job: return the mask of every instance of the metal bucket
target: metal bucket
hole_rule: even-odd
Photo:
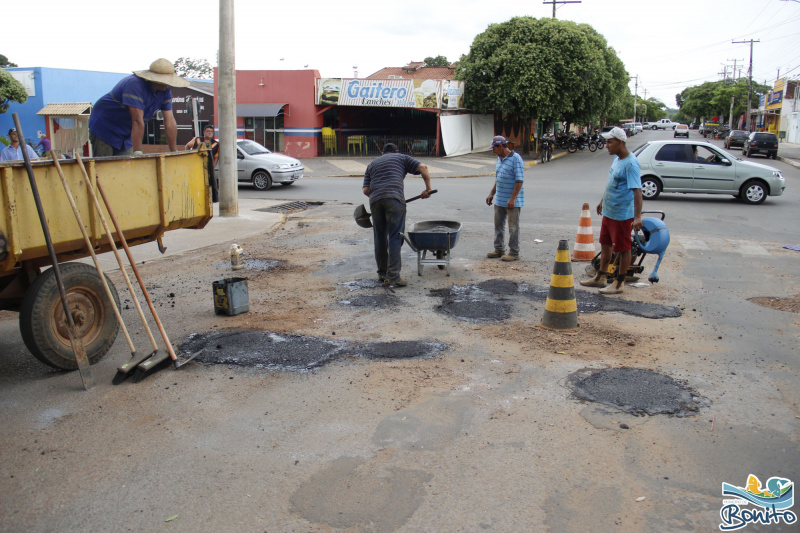
[[[212,282],[212,286],[214,302],[214,308],[215,314],[225,314],[229,316],[234,316],[249,311],[249,299],[247,282],[247,278],[242,278],[234,277]]]

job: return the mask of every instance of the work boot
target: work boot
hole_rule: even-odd
[[[496,250],[489,253],[487,253],[486,257],[489,258],[500,258],[504,255],[504,251],[502,250]]]
[[[624,282],[620,283],[615,282],[611,284],[606,287],[599,290],[598,292],[607,295],[620,294],[624,292]]]
[[[608,285],[607,282],[607,275],[602,275],[598,278],[594,278],[587,280],[579,281],[580,285],[588,287],[597,287],[604,288]]]
[[[396,279],[392,281],[392,280],[385,279],[384,282],[384,286],[391,287],[404,287],[408,284],[406,280],[401,278]]]
[[[501,258],[502,261],[508,262],[515,261],[519,259],[519,255],[510,254],[506,254],[508,255],[503,255]]]

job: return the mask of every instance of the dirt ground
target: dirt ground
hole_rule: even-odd
[[[434,357],[378,360],[349,355],[308,371],[280,371],[194,363],[178,371],[163,370],[136,384],[109,385],[116,368],[129,354],[121,335],[108,357],[92,368],[99,386],[84,395],[76,373],[49,372],[19,349],[2,363],[1,372],[16,378],[3,384],[3,516],[0,529],[8,531],[284,531],[288,532],[537,531],[707,531],[717,528],[721,481],[743,483],[754,462],[746,450],[760,448],[756,463],[777,475],[774,460],[790,469],[800,462],[794,419],[800,412],[797,391],[776,365],[768,405],[743,413],[738,396],[764,394],[765,379],[725,355],[724,335],[713,318],[684,303],[686,294],[705,290],[698,281],[679,275],[685,263],[679,247],[661,267],[661,277],[672,281],[643,289],[628,288],[625,299],[678,306],[683,316],[656,321],[620,313],[581,313],[578,330],[559,332],[540,327],[544,303],[519,295],[500,297],[512,307],[512,318],[501,323],[465,321],[438,312],[436,290],[491,280],[510,280],[522,286],[548,286],[555,250],[541,250],[514,264],[483,259],[483,250],[468,244],[482,229],[466,229],[450,275],[429,266],[417,277],[413,256],[405,248],[403,273],[410,285],[390,292],[376,285],[370,233],[352,228],[351,206],[328,205],[289,217],[277,231],[241,241],[247,259],[264,259],[269,268],[233,272],[227,267],[229,243],[142,265],[141,271],[173,344],[179,345],[195,334],[248,328],[348,342],[436,341],[448,348]],[[643,367],[688,381],[711,405],[691,417],[639,417],[572,399],[563,382],[580,368]],[[248,278],[250,311],[232,318],[213,314],[211,282],[234,275]],[[135,344],[146,350],[147,341],[118,272],[112,273]],[[381,295],[383,306],[355,306],[345,303],[355,295]],[[2,312],[0,320],[2,335],[13,335],[15,314]],[[583,278],[583,264],[574,264],[576,281]]]

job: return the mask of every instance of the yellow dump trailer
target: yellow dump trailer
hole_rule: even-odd
[[[58,289],[52,269],[45,268],[51,263],[26,169],[23,162],[0,162],[0,190],[2,205],[0,220],[0,310],[15,310],[20,312],[20,330],[27,347],[41,361],[56,368],[73,369],[77,367],[70,343]],[[202,229],[213,216],[206,152],[182,152],[146,156],[85,159],[84,164],[95,189],[98,176],[129,246],[156,241],[167,231],[183,228]],[[110,283],[116,302],[109,302],[96,268],[83,263],[65,263],[90,255],[54,163],[50,160],[31,161],[36,182],[58,260],[72,315],[83,341],[89,361],[95,363],[109,350],[116,337],[119,327],[111,305],[120,306],[116,291]],[[59,160],[96,254],[111,250],[77,160]],[[121,249],[119,236],[113,233],[113,238]],[[113,231],[108,213],[104,210],[104,215]]]

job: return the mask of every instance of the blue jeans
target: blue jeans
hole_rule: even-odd
[[[521,209],[519,206],[512,209],[495,205],[494,208],[494,217],[495,235],[494,246],[496,251],[505,252],[505,229],[506,221],[508,222],[509,236],[509,255],[519,256],[519,220]]]
[[[370,204],[371,209],[374,234],[374,249],[378,275],[394,282],[400,278],[401,264],[401,257],[400,253],[403,240],[399,233],[404,231],[405,225],[406,207],[404,203],[395,199],[381,199]]]

